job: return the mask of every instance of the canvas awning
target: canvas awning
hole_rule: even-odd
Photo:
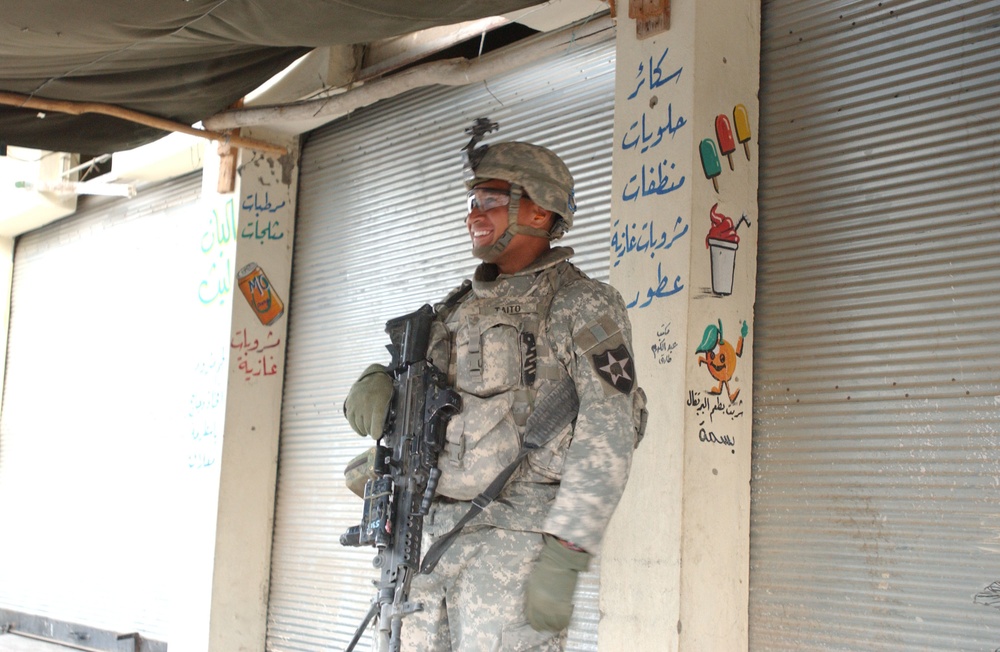
[[[538,4],[539,0],[362,0],[98,0],[19,0],[5,5],[0,27],[0,92],[19,93],[33,98],[110,104],[191,125],[232,105],[311,49],[322,46],[365,43],[441,25],[446,25],[509,12]],[[100,114],[73,115],[0,105],[0,144],[51,150],[94,154],[129,149],[161,137],[164,131]]]

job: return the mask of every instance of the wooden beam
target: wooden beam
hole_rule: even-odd
[[[90,113],[103,114],[168,132],[178,132],[222,143],[229,146],[256,150],[281,156],[289,153],[285,147],[254,139],[246,138],[236,135],[199,129],[180,123],[109,104],[45,99],[11,92],[0,92],[0,104],[42,111],[50,111],[75,115]]]

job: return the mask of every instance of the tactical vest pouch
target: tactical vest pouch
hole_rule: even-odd
[[[520,386],[523,372],[521,333],[523,329],[523,321],[517,314],[509,315],[502,312],[470,315],[460,327],[456,336],[457,358],[460,362],[457,367],[457,387],[484,396],[510,391]]]
[[[437,490],[438,494],[457,500],[471,500],[481,493],[498,474],[517,457],[521,447],[520,434],[511,412],[511,395],[502,393],[485,399],[462,392],[463,410],[448,422],[445,450],[439,457],[439,468],[442,473]]]
[[[431,573],[441,557],[454,541],[457,534],[497,498],[525,458],[547,445],[554,434],[563,432],[576,417],[579,409],[579,401],[573,381],[567,376],[540,399],[534,412],[529,416],[524,434],[524,443],[513,460],[497,476],[493,478],[482,492],[472,500],[467,512],[453,525],[450,531],[438,537],[426,552],[421,563],[420,573],[425,574]]]

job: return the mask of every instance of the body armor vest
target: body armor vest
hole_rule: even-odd
[[[448,378],[463,398],[463,410],[448,423],[446,448],[438,459],[442,475],[438,488],[439,494],[458,500],[472,500],[517,456],[522,444],[525,424],[535,405],[536,398],[568,375],[549,337],[547,326],[550,306],[559,289],[585,276],[570,263],[559,263],[534,275],[514,276],[491,282],[476,282],[471,289],[450,307],[447,301],[439,310],[443,317],[431,345],[431,357],[439,363],[448,360]],[[557,482],[572,434],[572,427],[567,427],[545,446],[532,453],[514,478],[546,483]]]

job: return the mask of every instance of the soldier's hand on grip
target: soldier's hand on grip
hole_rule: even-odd
[[[526,615],[531,627],[538,631],[549,631],[558,632],[568,627],[573,609],[572,600],[579,572],[588,569],[590,554],[581,550],[573,550],[564,546],[555,536],[545,535],[545,544],[539,559],[528,580],[526,591]]]
[[[370,436],[376,440],[381,437],[393,391],[393,383],[386,367],[379,364],[373,364],[368,367],[351,387],[343,406],[345,416],[354,431],[363,436]]]

